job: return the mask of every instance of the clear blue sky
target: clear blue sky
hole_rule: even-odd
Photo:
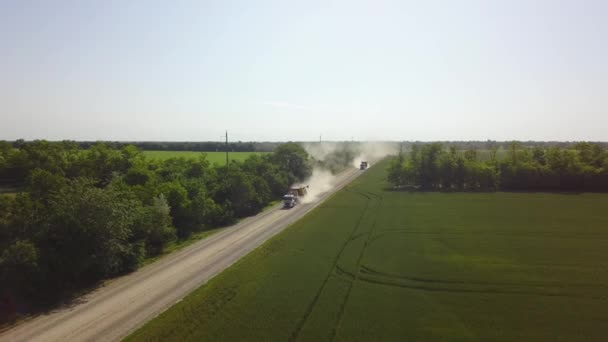
[[[471,139],[608,140],[608,1],[298,1],[4,1],[0,5],[0,139],[8,139],[219,140],[226,127],[234,140],[316,140],[321,133],[324,139],[429,140]]]

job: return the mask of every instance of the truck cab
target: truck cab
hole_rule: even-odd
[[[283,196],[283,207],[286,208],[292,208],[296,205],[297,201],[297,196],[296,196],[292,194],[287,194]]]
[[[368,162],[364,161],[363,160],[360,164],[360,170],[366,170],[368,167]]]

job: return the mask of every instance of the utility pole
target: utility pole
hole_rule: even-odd
[[[229,163],[228,148],[228,134],[226,130],[225,139],[226,139],[225,141],[225,145],[226,149],[225,147],[226,157],[226,165],[230,164]]]

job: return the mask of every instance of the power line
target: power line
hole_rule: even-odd
[[[225,137],[226,141],[225,139],[225,144],[226,150],[225,148],[226,158],[226,164],[227,166],[229,162],[228,147],[228,133],[226,129]]]

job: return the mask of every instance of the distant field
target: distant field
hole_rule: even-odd
[[[380,164],[285,231],[266,243],[130,336],[130,340],[152,341],[245,340],[359,341],[382,340],[410,341],[431,340],[534,341],[577,340],[602,341],[608,333],[608,216],[608,194],[482,193],[409,193],[384,191],[385,164]]]
[[[203,153],[207,154],[207,159],[212,163],[225,164],[225,152],[205,152],[183,151],[144,151],[144,153],[148,158],[164,160],[171,158],[177,157],[190,158],[197,158]],[[263,154],[268,152],[229,152],[229,160],[244,160],[248,157],[253,154]]]

